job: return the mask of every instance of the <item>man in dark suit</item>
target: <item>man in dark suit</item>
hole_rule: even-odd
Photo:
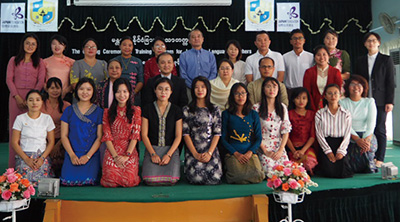
[[[174,63],[172,55],[166,52],[159,54],[156,60],[161,74],[149,79],[146,84],[143,91],[142,96],[142,105],[147,105],[145,104],[151,103],[156,100],[156,96],[154,92],[154,84],[158,79],[163,77],[171,79],[173,84],[172,89],[172,93],[169,100],[171,103],[176,105],[182,108],[188,104],[188,100],[186,90],[185,80],[179,77],[175,76],[171,74],[174,66]]]
[[[369,32],[364,37],[364,45],[368,50],[368,54],[360,57],[357,59],[356,74],[362,75],[369,83],[370,88],[369,97],[373,97],[375,100],[377,108],[377,120],[374,134],[376,135],[378,143],[378,149],[375,154],[376,164],[379,167],[383,163],[386,149],[386,127],[385,125],[387,113],[392,111],[394,102],[395,78],[394,80],[395,70],[392,59],[389,56],[379,53],[379,47],[381,43],[381,38],[377,33]]]

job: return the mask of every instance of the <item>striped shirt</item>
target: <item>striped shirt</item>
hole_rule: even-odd
[[[319,143],[324,153],[327,154],[332,152],[332,150],[327,142],[325,138],[328,137],[335,137],[333,138],[343,137],[343,141],[337,151],[343,155],[347,155],[347,148],[350,141],[352,121],[351,117],[351,113],[347,110],[339,106],[339,109],[334,116],[329,110],[327,105],[325,107],[321,109],[316,113],[315,120],[315,126],[316,136]]]

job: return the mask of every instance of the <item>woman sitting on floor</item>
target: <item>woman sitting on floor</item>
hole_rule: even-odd
[[[313,176],[313,168],[318,164],[317,159],[316,153],[313,147],[315,140],[315,112],[311,110],[311,103],[310,96],[306,88],[302,87],[294,88],[291,95],[289,109],[289,119],[292,126],[292,130],[289,135],[287,146],[289,149],[288,155],[290,160],[299,163],[303,163],[305,169]]]
[[[43,105],[41,109],[42,112],[50,115],[56,127],[54,132],[55,140],[55,144],[53,149],[50,155],[52,162],[52,169],[56,177],[60,177],[61,173],[61,169],[65,156],[65,150],[62,146],[61,139],[61,117],[65,109],[71,105],[68,101],[63,101],[62,97],[63,87],[62,82],[58,77],[52,77],[47,80],[45,91],[46,89],[46,93],[44,97]]]
[[[35,187],[40,178],[51,177],[52,175],[49,155],[54,146],[54,132],[55,126],[50,116],[41,112],[41,107],[43,103],[42,97],[39,91],[35,90],[30,90],[26,96],[26,104],[28,108],[28,112],[17,116],[14,122],[12,136],[11,144],[16,153],[15,159],[16,161],[16,169],[23,177],[28,179]]]
[[[172,81],[167,78],[160,78],[155,82],[154,89],[157,99],[158,100],[144,106],[142,112],[142,139],[145,146],[146,150],[143,162],[142,178],[147,185],[174,185],[180,178],[180,161],[178,147],[182,138],[182,112],[179,107],[169,102],[169,98],[173,90]]]
[[[64,112],[61,118],[61,138],[63,146],[68,153],[65,157],[62,168],[60,181],[62,185],[71,186],[95,185],[99,182],[100,159],[100,154],[98,150],[101,144],[102,130],[102,122],[103,110],[93,103],[96,101],[96,89],[94,81],[86,77],[80,79],[76,85],[74,95],[78,102],[67,108]]]
[[[210,102],[211,86],[207,78],[200,76],[194,79],[192,83],[191,93],[193,99],[191,103],[183,108],[183,134],[185,142],[189,152],[185,152],[185,169],[186,177],[191,184],[218,184],[221,182],[222,172],[222,166],[219,152],[216,148],[221,134],[221,116],[220,109],[215,105]]]
[[[345,89],[345,98],[339,101],[339,104],[344,108],[350,111],[352,117],[351,140],[348,149],[348,153],[350,165],[354,173],[368,173],[377,172],[377,168],[375,165],[374,158],[377,147],[377,141],[374,132],[376,121],[377,110],[374,98],[367,98],[368,94],[368,82],[361,75],[351,75],[350,79],[346,83],[344,87]]]
[[[221,138],[222,144],[229,153],[225,155],[226,178],[228,183],[244,184],[253,183],[258,183],[262,182],[265,176],[261,166],[260,161],[256,153],[257,150],[260,146],[262,140],[260,122],[259,117],[257,112],[251,109],[252,105],[248,97],[248,91],[246,87],[243,83],[237,83],[232,86],[228,100],[229,108],[222,113],[222,134]]]
[[[352,173],[349,165],[349,161],[347,153],[347,148],[349,144],[351,132],[351,116],[350,112],[339,105],[340,91],[340,87],[335,84],[330,84],[326,86],[323,94],[325,99],[324,100],[325,107],[321,109],[316,113],[315,120],[315,127],[317,139],[322,150],[319,153],[318,160],[321,172],[321,175],[326,177],[341,178],[352,177],[353,173]]]
[[[141,122],[141,110],[138,106],[133,106],[131,98],[132,94],[131,83],[125,78],[116,79],[113,85],[113,92],[114,98],[110,108],[104,110],[103,121],[103,135],[102,142],[105,142],[107,146],[103,162],[101,185],[105,187],[118,187],[116,186],[128,187],[137,186],[140,181],[140,177],[138,176],[139,166],[139,157],[136,146],[140,138]]]
[[[262,84],[262,97],[261,102],[254,105],[253,109],[259,113],[261,125],[262,138],[262,142],[258,151],[258,154],[266,176],[276,164],[283,164],[283,161],[289,161],[285,148],[291,129],[291,125],[289,120],[287,108],[280,100],[280,89],[278,80],[272,77],[266,77]]]

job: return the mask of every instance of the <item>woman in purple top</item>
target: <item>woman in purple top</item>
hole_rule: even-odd
[[[40,58],[39,47],[39,38],[33,33],[26,33],[21,41],[18,54],[10,59],[7,68],[7,73],[6,82],[10,92],[9,101],[9,132],[11,132],[14,120],[20,114],[28,111],[24,99],[29,91],[33,89],[39,90],[43,89],[46,71],[44,61]],[[9,167],[14,168],[15,166],[15,150],[9,145]],[[11,141],[11,133],[9,133],[9,141]]]

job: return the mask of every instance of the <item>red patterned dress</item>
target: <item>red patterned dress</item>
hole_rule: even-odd
[[[118,155],[123,156],[125,155],[131,140],[140,140],[141,122],[141,110],[138,106],[133,106],[134,113],[131,124],[129,123],[126,114],[126,107],[121,107],[117,106],[117,115],[112,125],[111,126],[108,117],[108,109],[105,109],[103,117],[103,133],[102,142],[109,141],[113,142],[114,148]],[[102,172],[101,185],[105,187],[119,187],[117,186],[128,187],[137,186],[140,182],[140,177],[138,176],[139,164],[139,155],[135,147],[129,159],[126,163],[125,167],[121,168],[116,165],[110,152],[106,150],[103,162],[103,168]]]

